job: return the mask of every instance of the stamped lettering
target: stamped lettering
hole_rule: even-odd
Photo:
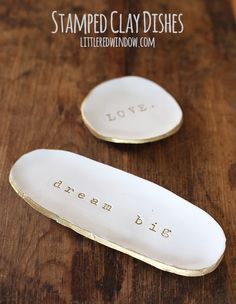
[[[105,203],[102,208],[108,211],[111,211],[112,207],[110,204]]]
[[[149,231],[156,232],[160,233],[161,236],[167,238],[169,238],[172,231],[170,229],[166,228],[162,229],[164,228],[158,227],[158,223],[156,222],[154,223],[152,223],[150,227],[149,225]],[[142,219],[140,215],[137,215],[135,220],[134,223],[138,225],[142,225],[144,224],[144,220]]]
[[[54,188],[62,190],[66,193],[72,195],[76,195],[77,199],[80,200],[86,200],[91,204],[95,206],[99,206],[104,210],[108,212],[111,212],[112,210],[112,205],[109,203],[100,201],[100,199],[95,197],[90,196],[85,193],[80,191],[76,191],[76,189],[71,187],[71,186],[66,185],[62,180],[59,180],[55,182],[54,181],[53,186]]]
[[[168,238],[169,237],[171,232],[173,232],[169,229],[165,228],[165,230],[164,228],[161,234],[162,236]]]
[[[137,214],[137,218],[135,222],[137,225],[141,225],[143,222],[140,216],[138,215]]]
[[[153,223],[155,224],[152,224],[151,228],[148,229],[155,232],[156,232],[155,228],[157,224],[157,222]]]
[[[96,205],[96,207],[98,203],[98,199],[94,198],[89,202],[92,204]]]
[[[94,208],[99,207],[103,210],[107,212],[112,212],[113,208],[112,204],[108,202],[102,202],[98,197],[94,197],[80,191],[78,191],[74,188],[65,184],[62,180],[58,180],[53,183],[53,187],[57,190],[61,190],[68,195],[75,195],[75,196],[78,200],[79,201],[84,200],[88,203],[93,204]],[[138,213],[134,219],[134,224],[141,226],[150,231],[150,233],[158,233],[163,237],[168,239],[171,235],[172,231],[168,228],[159,227],[158,222],[150,223],[151,222],[147,223],[146,222],[143,217],[139,214]]]
[[[74,189],[68,186],[66,190],[63,190],[68,193],[74,192]]]
[[[85,193],[79,193],[78,196],[80,199],[84,199],[86,197]]]
[[[138,113],[144,112],[148,110],[152,110],[154,109],[154,105],[148,106],[144,104],[137,104],[139,105],[131,106],[130,106],[126,109],[119,109],[116,111],[112,113],[106,113],[105,115],[107,120],[111,122],[116,120],[117,119],[121,118],[122,119],[128,117],[132,115],[132,116]]]

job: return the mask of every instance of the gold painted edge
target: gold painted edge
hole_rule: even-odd
[[[205,275],[213,271],[217,268],[224,256],[224,252],[217,262],[213,265],[209,267],[200,269],[192,270],[180,268],[172,265],[168,265],[157,260],[154,260],[129,249],[120,246],[112,242],[102,238],[72,223],[48,210],[41,206],[25,194],[20,188],[14,180],[10,172],[9,178],[9,182],[12,187],[17,194],[27,203],[34,209],[45,216],[56,221],[58,223],[71,229],[85,237],[97,242],[108,247],[116,250],[126,254],[134,258],[138,259],[159,269],[165,271],[179,275],[190,277],[194,277],[201,276]]]
[[[105,136],[97,132],[95,129],[91,124],[86,117],[84,109],[85,104],[87,101],[88,97],[97,86],[96,87],[89,91],[89,92],[83,100],[80,107],[80,111],[81,113],[82,119],[88,129],[91,133],[92,134],[99,139],[105,140],[106,141],[115,143],[132,144],[140,144],[153,142],[161,140],[177,133],[178,131],[181,127],[183,123],[183,111],[179,104],[175,99],[175,101],[180,109],[181,110],[182,116],[180,121],[177,126],[176,126],[165,134],[153,137],[151,137],[143,139],[136,140],[130,139],[124,139],[113,137]]]

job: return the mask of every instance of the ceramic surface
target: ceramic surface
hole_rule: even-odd
[[[167,137],[178,131],[182,123],[183,117],[182,111],[179,105],[173,97],[160,86],[152,81],[141,77],[131,76],[127,76],[103,82],[92,90],[85,99],[82,104],[81,109],[82,117],[87,127],[96,137],[109,141],[120,143],[142,143],[154,141]]]
[[[22,156],[13,166],[10,173],[10,183],[18,194],[35,209],[47,216],[89,238],[130,255],[163,270],[187,276],[196,276],[203,275],[214,270],[222,258],[225,248],[225,235],[218,223],[208,214],[199,208],[171,192],[151,182],[112,167],[73,153],[59,150],[36,150]]]

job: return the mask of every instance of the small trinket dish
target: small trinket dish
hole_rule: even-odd
[[[81,108],[82,117],[85,124],[94,136],[104,140],[119,143],[143,143],[155,141],[165,138],[177,132],[182,124],[183,116],[181,108],[174,98],[160,86],[154,82],[144,78],[135,76],[127,76],[106,81],[95,87],[88,95],[82,103]]]
[[[11,184],[15,191],[29,204],[38,211],[61,224],[70,228],[82,235],[107,246],[120,251],[163,270],[186,276],[201,276],[213,271],[219,264],[223,256],[226,241],[224,233],[221,227],[209,214],[173,193],[153,183],[133,175],[87,158],[70,152],[57,150],[42,150],[33,151],[22,156],[12,167],[9,178]]]

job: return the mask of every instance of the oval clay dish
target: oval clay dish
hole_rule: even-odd
[[[22,156],[12,167],[9,178],[11,185],[20,196],[35,209],[43,214],[72,229],[80,234],[105,245],[125,253],[163,270],[186,276],[201,276],[213,271],[221,261],[225,248],[225,235],[218,223],[207,213],[180,197],[158,185],[133,175],[87,158],[70,152],[57,150],[36,150]]]
[[[100,84],[93,89],[91,91],[81,104],[81,111],[82,117],[85,124],[93,135],[104,140],[119,143],[143,143],[155,141],[165,138],[177,132],[181,126],[183,118],[182,110],[176,100],[166,91],[160,86],[154,82],[144,78],[135,76],[127,76],[106,81]]]

